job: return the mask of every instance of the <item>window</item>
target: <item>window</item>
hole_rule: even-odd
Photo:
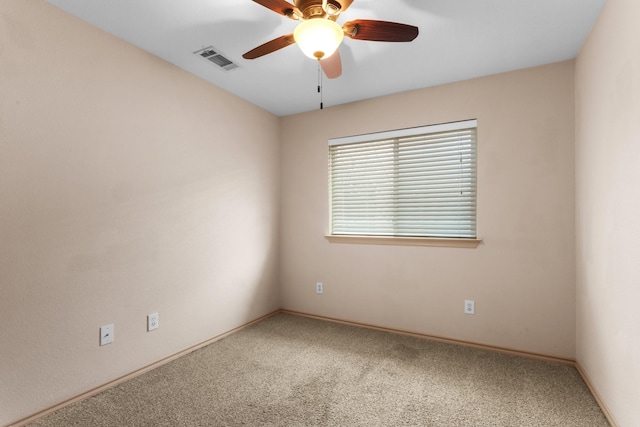
[[[459,122],[349,137],[330,139],[329,148],[330,236],[370,236],[460,239],[476,239],[476,120]]]

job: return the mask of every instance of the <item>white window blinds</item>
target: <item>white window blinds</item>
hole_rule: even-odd
[[[476,119],[467,121],[329,140],[329,179],[331,235],[391,236],[476,238]]]

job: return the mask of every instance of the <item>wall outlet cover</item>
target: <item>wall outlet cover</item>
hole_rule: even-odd
[[[159,326],[159,315],[156,311],[156,313],[149,314],[147,317],[147,330],[150,331],[157,329]]]
[[[474,300],[465,300],[464,305],[464,313],[472,315],[475,314],[475,304]]]

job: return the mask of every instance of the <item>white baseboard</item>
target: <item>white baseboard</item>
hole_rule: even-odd
[[[277,310],[273,312],[228,331],[180,351],[151,364],[143,367],[123,376],[66,400],[34,414],[10,424],[5,427],[21,427],[36,420],[79,401],[86,399],[121,383],[134,378],[144,373],[168,363],[174,360],[219,340],[229,335],[281,312]]]

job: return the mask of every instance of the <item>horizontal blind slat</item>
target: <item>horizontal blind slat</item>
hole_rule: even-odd
[[[331,233],[338,234],[388,235],[447,237],[475,237],[476,215],[476,128],[443,132],[330,146],[329,151],[329,167],[331,215]]]

